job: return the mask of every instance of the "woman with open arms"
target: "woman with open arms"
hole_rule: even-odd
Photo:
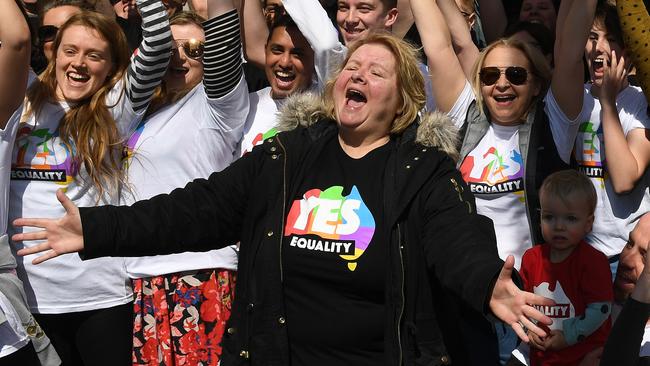
[[[494,238],[490,222],[476,213],[473,199],[449,156],[455,156],[452,125],[444,115],[424,116],[419,124],[413,123],[425,102],[423,78],[418,68],[415,50],[392,35],[376,34],[354,43],[335,78],[328,82],[323,99],[307,98],[288,103],[281,132],[221,172],[188,184],[185,188],[125,207],[108,206],[78,209],[60,190],[57,196],[68,213],[60,219],[18,219],[13,224],[41,227],[46,230],[19,234],[13,240],[47,240],[39,245],[22,250],[20,254],[46,253],[34,260],[35,264],[65,253],[82,251],[85,258],[109,255],[137,255],[211,249],[241,241],[236,298],[223,342],[222,364],[309,365],[352,363],[357,365],[406,364],[446,359],[440,331],[435,323],[438,286],[446,286],[482,314],[492,313],[511,325],[525,341],[524,325],[541,336],[545,334],[534,322],[552,322],[531,305],[552,305],[542,297],[520,291],[512,280],[513,257],[502,263],[494,249]]]

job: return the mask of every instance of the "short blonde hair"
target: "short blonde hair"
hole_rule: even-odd
[[[540,198],[544,195],[558,198],[566,204],[570,201],[581,200],[586,203],[590,214],[594,214],[597,203],[597,194],[593,185],[587,176],[579,171],[569,169],[555,172],[548,176],[543,182],[539,192]]]
[[[335,120],[335,109],[333,97],[334,84],[353,53],[363,45],[374,44],[385,46],[394,55],[396,62],[397,87],[400,99],[400,112],[394,119],[389,132],[393,134],[398,134],[404,131],[409,125],[415,121],[418,113],[424,107],[426,100],[424,85],[424,78],[418,66],[418,51],[411,45],[395,36],[385,32],[371,33],[367,38],[356,41],[351,45],[345,58],[331,78],[326,83],[324,93],[324,102],[327,115]]]
[[[473,69],[471,84],[475,94],[477,104],[482,114],[484,110],[484,104],[483,97],[481,93],[481,87],[480,72],[485,62],[487,55],[495,49],[500,47],[514,49],[521,51],[526,57],[529,63],[530,70],[528,70],[534,78],[534,83],[539,83],[540,89],[539,93],[532,101],[530,107],[543,98],[550,85],[551,77],[551,69],[541,51],[517,39],[511,37],[509,38],[502,38],[493,42],[482,51],[475,63]]]

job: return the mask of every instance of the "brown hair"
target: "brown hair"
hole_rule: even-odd
[[[559,198],[564,203],[574,202],[578,199],[587,204],[590,215],[594,213],[597,205],[597,194],[593,185],[587,176],[578,171],[569,169],[558,171],[548,176],[543,182],[539,192],[540,197],[546,195]]]
[[[390,128],[390,133],[398,134],[404,131],[416,118],[419,111],[424,107],[426,100],[424,88],[424,78],[418,66],[418,51],[408,43],[386,32],[370,33],[367,38],[356,41],[351,45],[345,58],[330,80],[325,84],[324,96],[325,110],[329,117],[335,119],[335,109],[333,99],[333,91],[336,80],[354,52],[364,45],[371,44],[382,45],[389,49],[396,59],[397,88],[399,93],[401,106],[401,113],[397,115]]]
[[[94,11],[82,11],[69,19],[63,24],[54,41],[53,49],[58,50],[63,35],[69,27],[78,25],[92,29],[108,42],[113,67],[100,89],[86,99],[72,105],[62,118],[59,124],[58,129],[61,139],[74,154],[73,159],[76,163],[83,163],[92,183],[97,189],[100,197],[108,190],[113,193],[123,178],[120,166],[120,155],[122,140],[115,121],[106,104],[106,97],[109,92],[122,78],[129,61],[129,53],[126,38],[116,22]],[[37,117],[45,103],[56,99],[56,59],[54,59],[39,77],[40,82],[34,84],[27,92],[27,115],[34,113]]]
[[[550,85],[551,77],[551,68],[539,49],[530,46],[526,43],[513,38],[502,38],[495,41],[482,50],[473,67],[473,75],[470,81],[476,97],[476,102],[482,114],[484,110],[484,103],[481,91],[480,71],[484,64],[487,55],[493,50],[499,47],[514,49],[521,51],[528,59],[530,70],[528,70],[532,75],[535,82],[539,83],[540,87],[540,91],[536,97],[532,100],[530,107],[543,98]]]
[[[151,115],[165,106],[174,102],[180,99],[192,89],[171,93],[166,88],[164,77],[160,85],[155,90],[148,108],[146,112],[146,116]],[[202,17],[193,11],[182,11],[173,15],[170,19],[170,27],[174,25],[193,25],[203,29],[202,24],[206,20]]]
[[[620,23],[618,13],[616,9],[616,6],[607,2],[599,2],[597,6],[594,18],[593,25],[607,32],[607,35],[613,37],[622,48],[625,48],[622,29]]]

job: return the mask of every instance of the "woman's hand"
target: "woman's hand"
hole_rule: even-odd
[[[604,74],[600,94],[601,103],[608,103],[612,106],[615,106],[616,98],[619,93],[625,84],[627,79],[628,70],[626,61],[623,55],[618,61],[616,52],[612,50],[610,57],[610,65],[606,61],[604,64]]]
[[[56,219],[45,219],[23,218],[16,219],[13,224],[18,227],[29,226],[45,229],[40,231],[16,234],[12,236],[12,241],[35,240],[47,240],[37,245],[19,250],[17,254],[23,256],[42,252],[46,252],[32,261],[33,264],[38,264],[49,259],[54,258],[62,254],[80,251],[84,249],[83,233],[79,210],[65,194],[59,189],[56,193],[57,198],[64,208],[66,213],[62,218]]]
[[[551,306],[555,304],[552,300],[546,298],[538,295],[520,290],[512,280],[511,276],[514,266],[514,258],[511,254],[506,260],[502,269],[496,281],[489,304],[491,312],[506,323],[510,325],[517,334],[527,344],[530,340],[526,333],[524,327],[533,332],[540,337],[544,337],[547,335],[545,331],[536,325],[532,320],[548,325],[552,324],[552,320],[537,310],[531,305]]]

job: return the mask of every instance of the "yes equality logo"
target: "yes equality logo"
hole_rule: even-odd
[[[287,218],[285,229],[285,236],[293,235],[288,245],[307,250],[335,253],[347,262],[347,266],[350,271],[354,271],[357,266],[356,260],[367,250],[375,231],[375,221],[370,211],[363,201],[357,187],[353,186],[348,196],[343,196],[343,186],[333,186],[322,191],[318,189],[313,189],[306,192],[301,199],[293,202]]]

